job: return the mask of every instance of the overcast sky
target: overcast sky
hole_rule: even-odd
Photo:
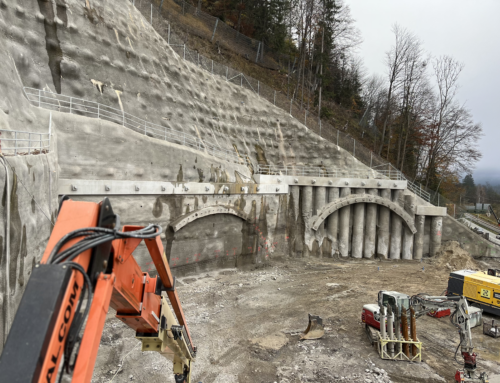
[[[500,184],[500,80],[500,0],[478,0],[474,1],[456,0],[344,0],[350,7],[357,26],[361,31],[363,42],[359,48],[359,54],[363,59],[366,69],[370,73],[385,74],[384,58],[386,52],[394,42],[391,26],[397,23],[413,32],[421,39],[426,50],[434,56],[450,55],[466,64],[460,79],[459,101],[464,102],[472,112],[475,121],[482,123],[484,135],[479,144],[483,157],[476,167],[473,175],[476,182],[489,182],[493,184]]]

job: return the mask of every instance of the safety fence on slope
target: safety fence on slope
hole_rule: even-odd
[[[226,81],[250,90],[254,92],[260,97],[265,99],[274,105],[288,112],[289,114],[321,137],[335,144],[350,153],[361,162],[371,168],[381,168],[386,167],[398,170],[391,164],[348,134],[321,120],[315,113],[310,111],[309,107],[296,99],[278,91],[265,84],[228,66],[205,57],[195,50],[190,49],[182,38],[173,30],[172,25],[168,19],[159,9],[157,4],[152,0],[132,0],[136,7],[179,56],[204,69],[212,75],[218,75]],[[408,189],[426,201],[437,206],[452,206],[456,209],[456,205],[441,195],[416,182],[410,180],[402,174],[408,182]],[[184,4],[184,12],[189,9],[193,17],[203,15]],[[448,214],[454,216],[453,210],[448,207]],[[202,38],[207,36],[198,33]],[[176,22],[175,26],[179,27]]]
[[[92,101],[82,99],[33,88],[25,87],[23,89],[27,98],[32,105],[51,110],[100,119],[116,123],[146,136],[189,147],[196,150],[204,151],[210,155],[222,159],[239,163],[243,163],[243,161],[236,152],[224,149],[207,143],[195,136],[141,119],[128,113],[118,109]]]
[[[50,146],[50,132],[46,133],[42,133],[23,131],[10,130],[0,129],[0,153],[3,155],[23,155],[44,154],[49,152]]]

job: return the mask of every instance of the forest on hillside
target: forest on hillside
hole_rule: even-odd
[[[451,198],[459,195],[463,187],[462,177],[471,172],[481,155],[477,145],[482,133],[481,125],[475,121],[469,109],[457,97],[460,75],[465,65],[451,57],[427,52],[422,41],[404,26],[396,25],[392,26],[393,44],[385,49],[385,75],[367,73],[355,50],[362,40],[348,4],[343,0],[194,0],[200,8],[223,21],[237,31],[262,42],[277,59],[290,58],[287,76],[293,79],[290,90],[292,98],[299,101],[302,108],[319,114],[321,118],[331,121],[335,127],[351,134],[406,174],[411,180],[416,181]],[[340,108],[350,114],[349,123],[339,127],[335,117]]]

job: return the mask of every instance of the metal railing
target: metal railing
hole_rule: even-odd
[[[0,129],[0,153],[7,155],[26,155],[48,153],[50,148],[50,133],[41,133],[22,131],[8,130]]]
[[[500,234],[500,226],[497,226],[491,223],[473,215],[469,213],[465,213],[464,216],[467,219],[474,222],[475,223],[479,224],[485,228],[497,234]]]
[[[400,179],[407,181],[407,188],[416,195],[421,198],[427,202],[431,202],[431,194],[423,188],[421,184],[418,184],[408,180],[404,174],[390,163],[384,164],[371,167],[378,172],[382,171],[389,172],[398,172]]]
[[[34,88],[24,87],[23,89],[26,96],[32,105],[51,110],[100,119],[116,123],[144,135],[154,138],[174,143],[192,148],[197,150],[204,151],[215,157],[234,162],[242,163],[243,161],[235,151],[231,151],[205,142],[195,136],[141,119],[121,110],[105,105],[99,103],[78,98],[54,93]]]

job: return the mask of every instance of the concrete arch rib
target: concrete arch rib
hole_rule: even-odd
[[[219,205],[215,205],[202,208],[186,214],[172,221],[170,225],[175,233],[176,232],[188,224],[200,218],[203,218],[211,215],[218,214],[229,214],[240,217],[240,218],[247,221],[247,215],[244,213],[233,208],[228,206]]]
[[[326,205],[319,211],[317,216],[313,217],[311,228],[316,231],[323,221],[331,214],[341,208],[347,206],[358,203],[374,203],[388,208],[393,212],[401,217],[406,223],[414,235],[417,231],[413,219],[402,207],[388,199],[379,196],[375,196],[367,194],[353,194],[339,199]]]

